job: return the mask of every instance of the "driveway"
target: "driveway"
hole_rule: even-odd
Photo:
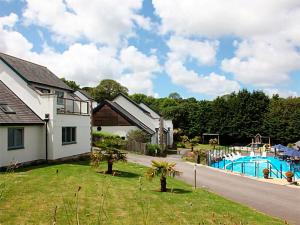
[[[244,177],[222,172],[205,166],[197,166],[197,187],[202,187],[221,195],[229,199],[251,207],[257,210],[278,218],[285,220],[292,224],[300,224],[300,189],[275,184],[267,183]],[[176,168],[183,174],[178,178],[194,186],[194,167],[192,164],[182,161],[179,155],[171,155],[166,158],[161,158],[163,160],[171,161],[177,163]],[[161,159],[142,155],[128,154],[128,161],[147,166],[150,166],[153,159],[157,160]]]

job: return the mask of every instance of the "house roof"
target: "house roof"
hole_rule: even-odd
[[[0,52],[0,59],[15,72],[22,78],[27,82],[32,83],[45,85],[70,91],[74,91],[72,89],[61,80],[58,77],[45,67],[25,60],[8,55]]]
[[[77,91],[78,91],[87,98],[91,100],[94,100],[92,96],[91,98],[91,95],[86,91],[82,89],[78,89]]]
[[[95,108],[94,107],[93,113],[97,112],[99,110],[105,105],[107,104],[108,105],[117,112],[121,114],[124,117],[141,129],[150,134],[154,134],[156,132],[154,131],[139,120],[127,111],[122,107],[116,103],[111,101],[105,100],[104,101]]]
[[[19,124],[44,124],[43,120],[39,117],[20,99],[1,81],[0,82],[0,105],[5,105],[12,109],[13,113],[7,113],[0,109],[0,126],[2,125]]]
[[[137,107],[138,108],[148,115],[150,115],[150,112],[149,112],[134,101],[127,96],[122,93],[120,93],[114,98],[120,97],[118,96],[122,96]]]
[[[151,107],[145,103],[143,102],[142,102],[139,104],[142,108],[141,104],[142,104],[148,108],[160,117],[162,117],[162,116],[159,112],[155,110]]]

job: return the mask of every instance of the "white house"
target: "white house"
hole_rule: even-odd
[[[91,101],[82,98],[50,71],[46,67],[20,59],[15,57],[0,53],[0,159],[0,167],[6,166],[13,162],[17,162],[21,163],[39,160],[53,160],[85,153],[90,151],[90,115]]]
[[[119,94],[114,100],[110,101],[105,101],[100,104],[93,110],[92,123],[94,130],[99,130],[107,132],[116,134],[120,136],[126,137],[127,133],[132,130],[142,130],[146,133],[151,137],[151,143],[156,144],[161,143],[159,138],[163,137],[163,142],[168,146],[173,146],[173,125],[171,120],[166,120],[160,115],[144,103],[138,104],[125,95]]]

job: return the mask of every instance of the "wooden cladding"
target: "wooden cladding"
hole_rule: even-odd
[[[126,118],[122,116],[117,112],[107,105],[104,105],[102,108],[93,114],[93,120],[92,118],[93,124],[93,126],[129,126],[133,125],[133,124],[129,122]]]

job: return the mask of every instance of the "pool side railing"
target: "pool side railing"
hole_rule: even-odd
[[[260,168],[262,170],[266,168],[265,166],[263,167],[259,165],[262,163],[256,162],[232,162],[225,164],[225,159],[223,159],[223,160],[215,162],[215,168],[226,170],[233,172],[234,172],[234,165],[239,164],[241,164],[241,174],[246,174],[246,165],[249,164],[255,164],[254,177],[259,177],[260,172]],[[269,169],[270,173],[269,172],[270,178],[274,177],[275,178],[279,178],[283,179],[284,177],[285,179],[287,178],[284,171],[283,170],[282,165],[280,165],[280,168],[277,168],[271,161],[267,160],[263,163],[267,163],[267,168]],[[294,180],[299,179],[300,177],[297,173],[294,172]],[[221,161],[223,165],[221,167],[221,163],[220,163]],[[292,171],[293,171],[292,167],[291,170]]]

